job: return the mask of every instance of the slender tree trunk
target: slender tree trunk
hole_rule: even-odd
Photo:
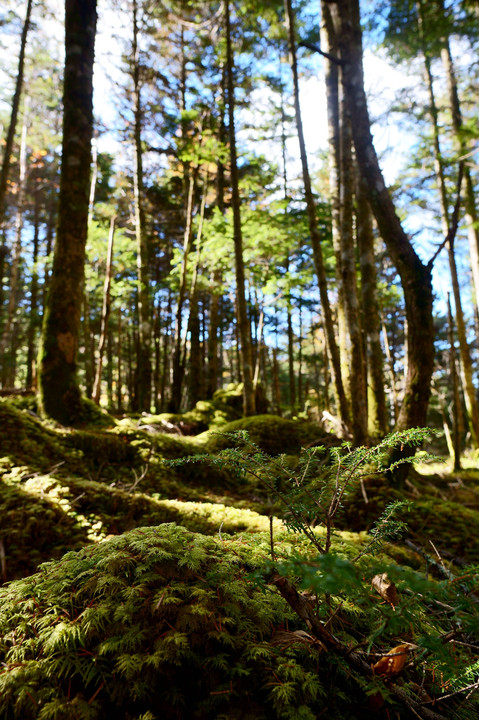
[[[335,257],[335,269],[337,289],[337,297],[336,312],[338,332],[338,346],[341,363],[341,373],[345,388],[349,388],[349,367],[348,358],[349,354],[345,308],[345,292],[342,268],[341,235],[341,164],[340,149],[341,142],[340,123],[339,65],[324,57],[324,68],[327,104],[328,134],[329,193],[331,208],[331,224],[333,245]],[[336,57],[339,53],[330,11],[328,3],[322,0],[321,5],[321,23],[320,32],[322,49],[331,57]],[[347,397],[350,399],[350,390]]]
[[[219,326],[220,295],[214,289],[216,285],[220,283],[221,279],[220,271],[214,270],[212,278],[213,291],[210,295],[209,314],[209,323],[207,353],[207,382],[206,397],[212,397],[214,393],[218,388],[219,366],[219,361],[218,352],[219,348],[218,341]]]
[[[94,334],[91,329],[90,316],[90,308],[88,294],[84,292],[83,297],[83,322],[82,326],[84,346],[84,366],[85,394],[87,398],[91,399],[93,391],[95,356],[95,339]]]
[[[31,13],[33,1],[28,0],[20,44],[20,49],[17,74],[14,94],[12,104],[11,114],[5,142],[2,165],[0,172],[0,232],[3,228],[5,209],[5,198],[14,140],[22,90],[24,73],[25,55],[27,37],[30,26]]]
[[[465,163],[464,167],[466,224],[468,233],[470,252],[470,256],[476,307],[479,309],[479,215],[476,202],[476,195],[469,165]],[[461,108],[453,59],[448,38],[445,38],[441,56],[446,75],[448,86],[449,102],[451,110],[453,127],[456,143],[462,156],[467,155],[470,149],[465,138]],[[440,0],[441,12],[444,13],[443,1]]]
[[[138,5],[137,0],[133,0],[133,30],[132,55],[134,130],[135,165],[134,170],[135,228],[136,237],[139,329],[137,383],[136,403],[138,410],[149,412],[151,408],[151,327],[149,289],[149,257],[146,233],[143,200],[143,163],[142,140],[143,113],[141,99],[140,61],[138,39],[139,34],[138,25]]]
[[[288,292],[287,321],[288,354],[288,366],[289,388],[289,394],[290,408],[293,413],[296,411],[296,384],[294,364],[294,336],[292,320],[292,314],[289,296]]]
[[[317,220],[316,209],[310,178],[306,152],[299,99],[299,82],[297,66],[293,10],[292,12],[291,0],[285,0],[285,4],[294,91],[294,102],[304,186],[312,248],[326,330],[327,337],[333,372],[333,376],[339,405],[339,413],[344,424],[349,427],[350,423],[349,409],[341,373],[341,363],[335,335],[334,324],[328,294],[326,273],[321,246],[321,239]]]
[[[368,418],[366,368],[357,290],[356,253],[353,234],[353,204],[354,170],[350,116],[346,104],[345,99],[342,95],[340,106],[340,167],[341,171],[340,196],[340,219],[341,269],[342,273],[344,297],[343,297],[348,335],[351,344],[348,373],[350,385],[349,398],[352,420],[353,441],[358,445],[366,444],[368,434]]]
[[[368,185],[370,203],[382,236],[400,276],[404,294],[409,336],[408,341],[408,373],[404,397],[396,427],[402,429],[426,425],[431,378],[434,364],[434,333],[432,309],[433,298],[431,278],[431,265],[425,266],[417,255],[401,225],[389,192],[385,185],[373,144],[364,86],[362,62],[362,43],[358,0],[346,0],[340,4],[334,3],[330,4],[337,17],[337,34],[342,64],[342,80],[351,115],[355,119],[352,124],[353,136],[359,168]],[[399,472],[395,479],[400,485],[405,475]]]
[[[187,277],[189,255],[191,250],[193,231],[193,225],[194,195],[196,183],[195,172],[189,172],[189,180],[185,226],[183,244],[183,252],[180,281],[176,314],[173,362],[173,371],[172,394],[169,408],[171,412],[179,412],[181,404],[181,400],[184,372],[184,363],[182,362],[183,338],[183,318],[184,306],[187,296]]]
[[[43,413],[64,424],[72,424],[82,419],[81,396],[77,381],[76,364],[84,278],[85,248],[87,231],[93,115],[92,110],[94,46],[97,14],[95,0],[65,0],[65,62],[63,104],[63,139],[57,234],[50,288],[44,315],[39,378],[39,404]]]
[[[26,386],[27,390],[32,390],[36,388],[36,369],[35,365],[36,351],[36,337],[38,329],[39,320],[38,311],[38,266],[39,238],[40,217],[39,208],[39,197],[37,191],[34,196],[34,223],[33,244],[32,267],[32,273],[30,285],[30,310],[27,337],[27,363]]]
[[[244,389],[243,394],[243,409],[246,416],[255,415],[255,395],[253,381],[253,372],[251,336],[247,312],[245,290],[245,281],[241,219],[239,183],[237,160],[235,124],[234,71],[234,62],[231,33],[230,1],[226,0],[225,5],[226,41],[226,52],[227,56],[226,65],[229,131],[230,163],[235,257],[236,293],[237,321],[240,344],[240,356],[242,377]]]
[[[103,364],[103,358],[108,332],[108,325],[111,303],[110,294],[112,274],[113,259],[114,237],[116,216],[113,216],[110,221],[110,226],[107,250],[106,271],[103,292],[103,298],[101,315],[100,332],[97,362],[95,377],[93,388],[92,398],[96,404],[100,404],[102,370]]]
[[[11,353],[13,347],[12,338],[13,328],[20,295],[20,269],[22,253],[22,236],[25,199],[25,186],[27,170],[27,138],[29,114],[28,109],[28,98],[26,98],[20,145],[18,190],[15,220],[15,231],[12,255],[7,311],[7,315],[0,342],[0,356],[3,365],[2,372],[3,385],[10,385],[10,379],[11,373],[8,367],[12,360]]]
[[[119,414],[123,413],[123,383],[122,360],[123,341],[122,322],[122,313],[121,308],[118,308],[118,319],[117,342],[117,411]]]
[[[461,452],[460,419],[461,413],[459,387],[457,372],[455,343],[454,336],[454,327],[449,295],[448,293],[447,303],[448,313],[448,331],[450,350],[449,356],[450,368],[450,374],[452,387],[453,423],[453,453],[454,471],[461,470]]]
[[[473,381],[473,371],[471,354],[467,339],[467,334],[462,303],[453,243],[450,239],[446,242],[454,299],[457,330],[461,362],[461,371],[465,397],[465,402],[473,444],[477,449],[479,438],[479,407],[476,397],[476,393]],[[435,97],[431,67],[431,61],[426,48],[424,38],[423,19],[420,5],[419,7],[419,33],[423,46],[423,51],[433,133],[434,159],[436,176],[440,195],[441,217],[443,234],[447,238],[449,234],[450,214],[445,178],[443,157],[441,150],[438,112]],[[450,97],[457,97],[457,88],[450,88]],[[453,67],[450,67],[450,82],[450,86],[454,79]],[[472,235],[474,235],[473,221],[469,215],[468,225],[472,225]],[[456,119],[455,127],[461,121]],[[468,191],[466,182],[466,196]],[[446,52],[449,59],[451,55]],[[450,65],[449,61],[445,65]]]
[[[380,337],[381,326],[377,294],[377,275],[374,250],[374,237],[371,212],[367,195],[367,189],[361,175],[357,172],[356,185],[356,209],[357,237],[361,278],[361,292],[363,319],[363,325],[366,337],[367,374],[368,380],[368,402],[369,434],[373,437],[383,437],[387,431],[387,415],[383,361],[383,354]]]

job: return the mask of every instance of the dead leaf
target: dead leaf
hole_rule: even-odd
[[[409,643],[404,643],[393,648],[387,653],[376,663],[372,667],[373,672],[378,675],[387,676],[398,674],[403,668],[407,661],[410,648]]]
[[[397,589],[394,583],[390,581],[386,573],[375,575],[371,582],[373,589],[376,590],[381,597],[394,608],[399,604],[399,597]]]

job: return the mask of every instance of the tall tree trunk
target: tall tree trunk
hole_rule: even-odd
[[[94,334],[91,329],[90,316],[90,308],[88,294],[83,291],[83,320],[82,327],[84,347],[84,372],[85,394],[88,399],[91,399],[93,391],[95,356],[95,339]]]
[[[465,196],[465,216],[469,242],[472,274],[476,306],[479,310],[479,217],[473,180],[468,162],[464,166]],[[446,75],[453,128],[457,147],[462,157],[470,151],[463,128],[462,114],[457,85],[455,69],[449,40],[446,36],[441,53],[441,57]],[[438,0],[441,13],[445,13],[443,0]]]
[[[333,372],[333,376],[339,405],[338,409],[341,419],[345,425],[349,427],[350,423],[349,409],[341,373],[341,366],[339,353],[335,335],[333,318],[328,296],[326,272],[322,254],[321,239],[317,220],[316,209],[311,183],[306,152],[299,99],[299,83],[296,54],[296,47],[293,14],[291,0],[285,0],[285,7],[287,22],[289,46],[293,79],[295,113],[300,151],[304,189],[315,268],[317,276],[321,302]]]
[[[0,232],[3,228],[5,209],[5,198],[14,140],[21,95],[23,83],[26,45],[28,32],[30,27],[31,12],[33,3],[32,0],[28,0],[20,44],[20,49],[15,88],[12,104],[11,114],[5,141],[4,151],[2,165],[0,172]]]
[[[62,161],[59,200],[58,225],[50,289],[46,305],[43,325],[39,379],[39,404],[43,413],[66,425],[79,421],[82,415],[81,396],[77,381],[76,365],[84,276],[85,250],[87,231],[89,189],[93,119],[92,107],[94,46],[96,26],[96,0],[65,0],[65,69],[64,73]]]
[[[288,349],[288,367],[289,389],[289,401],[291,412],[296,412],[296,384],[294,364],[294,346],[295,348],[290,298],[290,294],[288,292],[287,305],[287,327]]]
[[[112,274],[113,259],[114,237],[116,216],[113,216],[110,221],[110,226],[107,250],[107,254],[105,278],[103,292],[103,298],[101,315],[100,332],[97,362],[92,398],[99,405],[101,392],[101,383],[103,362],[103,358],[108,332],[108,324],[111,304],[110,293]]]
[[[350,346],[350,359],[348,373],[350,386],[349,397],[352,419],[353,441],[358,445],[366,444],[368,435],[368,418],[366,368],[361,324],[360,320],[356,268],[356,251],[353,233],[353,213],[354,167],[352,151],[352,139],[350,118],[343,92],[341,93],[340,112],[340,179],[340,236],[342,283],[344,294],[343,298]]]
[[[27,336],[27,360],[26,389],[31,390],[36,389],[36,369],[35,365],[36,351],[36,337],[39,323],[38,308],[38,263],[39,241],[40,216],[39,207],[39,194],[35,191],[34,198],[34,224],[33,241],[32,272],[30,286],[30,309]]]
[[[141,99],[140,63],[138,37],[138,5],[137,0],[133,0],[133,26],[132,59],[134,117],[134,141],[135,155],[134,178],[135,222],[137,266],[138,306],[139,325],[136,405],[138,410],[149,412],[151,408],[151,327],[149,289],[149,257],[146,233],[143,200],[143,166],[142,133],[143,113]]]
[[[118,308],[118,319],[117,342],[117,411],[120,415],[123,411],[123,384],[122,361],[123,340],[122,323],[122,312],[121,308]]]
[[[234,75],[234,62],[231,33],[230,1],[226,0],[225,5],[226,54],[227,98],[228,106],[230,165],[234,235],[237,321],[240,343],[240,351],[241,369],[244,389],[243,394],[243,409],[246,416],[255,415],[255,395],[253,381],[253,371],[251,337],[246,305],[242,231],[236,143],[235,122]]]
[[[183,252],[180,281],[175,323],[172,393],[169,405],[169,410],[174,413],[179,412],[181,404],[181,400],[184,372],[184,364],[182,361],[183,339],[183,314],[185,301],[187,297],[187,277],[189,256],[191,248],[193,232],[193,224],[194,198],[196,182],[196,173],[189,171],[189,180],[183,246]]]
[[[367,195],[367,188],[361,174],[357,172],[356,185],[356,210],[357,238],[359,254],[359,263],[361,275],[361,294],[364,330],[366,337],[366,354],[367,362],[369,434],[373,437],[383,437],[387,431],[387,415],[384,372],[383,367],[383,354],[380,337],[381,325],[377,294],[377,275],[374,250],[374,237],[371,212]]]
[[[341,3],[330,3],[337,23],[336,29],[342,64],[342,81],[354,123],[352,123],[353,136],[359,168],[367,183],[369,191],[369,200],[381,234],[400,276],[404,294],[408,332],[408,372],[404,398],[397,422],[398,430],[426,425],[431,378],[434,364],[434,333],[432,307],[433,299],[431,276],[431,265],[425,266],[416,253],[402,227],[380,169],[372,138],[364,85],[362,61],[362,42],[359,11],[359,0],[346,0]],[[404,478],[404,473],[397,473],[398,485]]]
[[[461,363],[461,371],[465,397],[465,402],[473,444],[477,449],[479,438],[479,406],[473,381],[473,371],[471,354],[467,339],[467,334],[456,264],[453,241],[449,238],[450,212],[445,177],[443,156],[441,151],[440,134],[437,105],[435,99],[431,62],[426,46],[424,38],[422,7],[419,2],[419,34],[421,39],[425,65],[426,80],[429,97],[430,111],[433,133],[434,160],[436,177],[439,189],[442,227],[444,237],[448,238],[446,243],[454,298],[457,331]],[[454,75],[450,55],[446,50],[447,60],[446,65],[449,69],[449,86],[451,102],[454,103],[455,113],[459,112],[457,90],[454,83]],[[459,115],[454,124],[457,133],[459,133],[462,122]],[[468,224],[474,237],[475,232],[472,218],[469,214],[469,220]],[[466,181],[466,198],[468,193]],[[475,207],[474,197],[472,203]],[[467,172],[470,182],[470,174]]]
[[[11,373],[8,367],[11,363],[12,337],[13,328],[20,295],[20,268],[22,252],[22,236],[25,199],[25,186],[27,170],[27,138],[29,114],[28,109],[28,98],[26,98],[22,128],[20,148],[18,189],[15,219],[15,228],[13,249],[12,254],[7,315],[0,342],[0,357],[2,361],[2,376],[3,384],[11,385]]]

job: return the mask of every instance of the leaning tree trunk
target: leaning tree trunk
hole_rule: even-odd
[[[226,49],[227,53],[226,66],[230,156],[230,164],[232,199],[234,245],[235,253],[236,299],[238,329],[240,340],[240,352],[241,370],[244,388],[243,395],[243,406],[245,415],[255,415],[255,395],[253,381],[253,370],[251,336],[247,311],[245,291],[245,276],[243,254],[240,201],[235,129],[234,70],[234,63],[231,33],[230,2],[226,0],[225,7],[226,35]]]
[[[331,3],[337,25],[337,34],[342,66],[342,80],[351,115],[355,119],[352,124],[353,136],[359,169],[367,182],[369,193],[369,200],[383,239],[400,276],[404,294],[408,332],[408,369],[404,398],[397,422],[397,429],[424,426],[427,421],[427,412],[430,393],[430,385],[434,362],[433,296],[431,277],[432,264],[424,265],[416,253],[398,218],[390,193],[385,184],[373,143],[364,85],[362,61],[362,40],[360,24],[359,0],[345,0],[341,3]]]
[[[97,15],[96,0],[65,0],[65,58],[63,104],[63,137],[57,232],[50,288],[45,310],[40,357],[39,388],[39,403],[43,413],[66,425],[79,421],[82,415],[81,394],[78,386],[76,364],[80,323],[84,277],[85,250],[87,230],[93,115],[92,108],[94,47]]]

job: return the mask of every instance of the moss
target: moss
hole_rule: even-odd
[[[84,458],[96,465],[132,462],[138,459],[138,449],[133,445],[129,443],[127,437],[104,432],[102,433],[81,430],[83,431],[76,430],[65,436],[64,442],[68,446],[82,451]]]
[[[9,456],[15,464],[27,464],[32,468],[45,469],[52,464],[65,461],[69,457],[62,446],[62,436],[44,426],[39,419],[26,410],[19,410],[6,400],[0,400],[0,456]]]
[[[318,672],[318,663],[328,664],[328,657],[320,655],[313,645],[295,642],[283,647],[272,642],[276,628],[283,628],[286,619],[294,630],[294,621],[278,594],[262,592],[248,581],[248,574],[257,564],[265,544],[215,540],[190,533],[184,529],[168,524],[159,528],[143,528],[44,565],[39,574],[0,589],[0,660],[3,668],[0,678],[0,714],[13,720],[77,718],[132,720],[147,712],[151,718],[255,718],[302,718],[310,720],[329,710],[337,672],[334,667]],[[344,705],[342,692],[335,694],[335,712]]]
[[[261,415],[240,419],[226,424],[221,428],[220,433],[230,433],[245,429],[249,433],[251,440],[261,447],[266,452],[271,455],[299,453],[301,447],[313,444],[322,444],[329,445],[338,441],[335,437],[328,434],[319,426],[304,420],[290,420],[274,415]],[[234,441],[211,432],[200,435],[197,442],[203,442],[207,445],[208,451],[213,453],[225,448],[233,446]]]
[[[10,485],[3,480],[0,484],[0,515],[2,519],[0,533],[5,559],[6,577],[0,577],[0,580],[20,578],[35,571],[40,563],[53,558],[58,558],[68,550],[81,547],[88,541],[86,530],[78,525],[77,521],[56,503],[36,495],[21,487]]]

